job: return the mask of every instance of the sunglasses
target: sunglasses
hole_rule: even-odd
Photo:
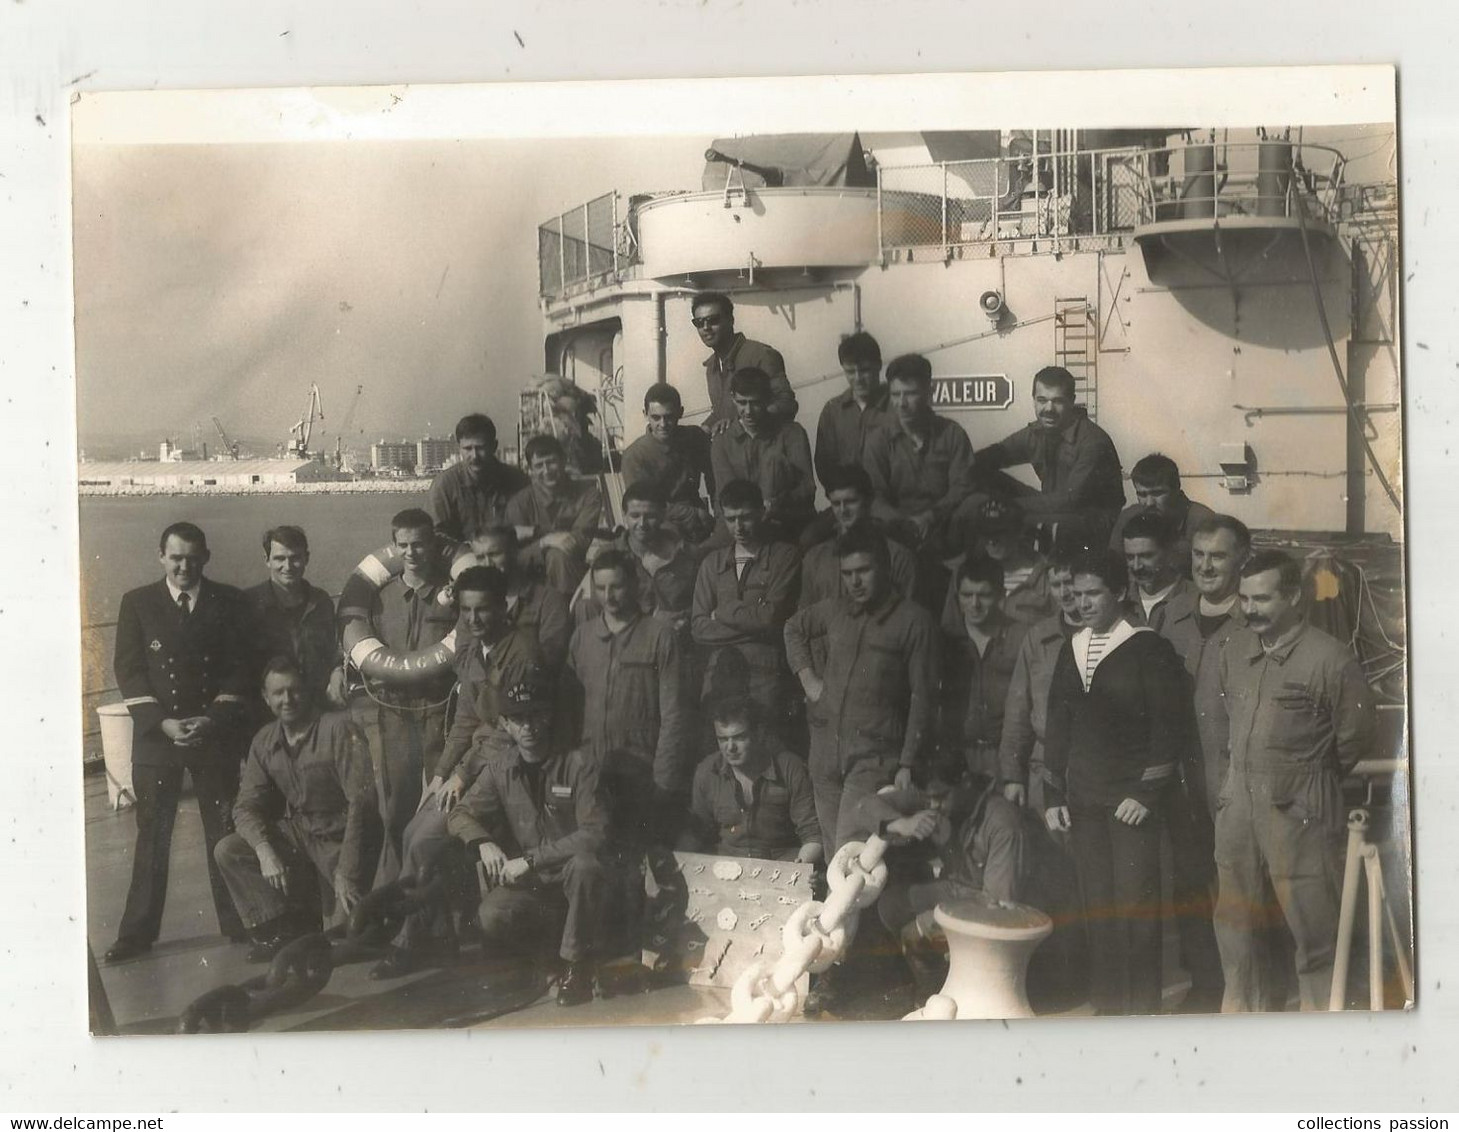
[[[717,325],[723,323],[723,316],[717,314],[714,315],[692,318],[690,323],[697,329],[705,329],[712,325]]]

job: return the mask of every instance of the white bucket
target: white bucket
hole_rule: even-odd
[[[135,805],[132,769],[133,724],[128,708],[123,704],[106,704],[96,708],[99,719],[109,802],[113,811]]]

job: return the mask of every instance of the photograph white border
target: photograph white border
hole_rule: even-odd
[[[1354,3],[1229,4],[1219,11],[1160,11],[1189,40],[1135,31],[1153,12],[1134,2],[1102,7],[1100,24],[1018,47],[1025,30],[1052,33],[1050,10],[969,14],[961,5],[621,4],[562,14],[571,30],[548,57],[517,45],[550,43],[558,20],[534,5],[491,5],[490,16],[410,4],[410,20],[390,20],[387,4],[361,5],[345,27],[334,5],[141,3],[79,4],[61,12],[13,2],[0,20],[0,61],[10,75],[0,146],[7,270],[0,274],[0,303],[10,327],[0,358],[12,435],[4,456],[4,513],[24,545],[3,610],[3,685],[16,709],[10,786],[0,804],[12,844],[4,894],[12,1109],[51,1111],[491,1109],[525,1107],[742,1107],[752,1066],[755,1103],[775,1107],[944,1107],[980,1109],[1298,1109],[1324,1111],[1455,1107],[1456,984],[1443,978],[1455,937],[1455,773],[1422,746],[1452,732],[1455,708],[1438,683],[1447,669],[1441,626],[1454,623],[1455,598],[1437,585],[1439,564],[1456,541],[1446,446],[1455,420],[1454,258],[1455,79],[1439,33]],[[1026,68],[1094,62],[1207,64],[1224,59],[1383,56],[1403,65],[1402,151],[1408,528],[1423,535],[1410,549],[1416,744],[1420,1008],[1411,1014],[1341,1018],[1141,1019],[913,1027],[856,1024],[731,1031],[709,1028],[462,1033],[90,1040],[85,1030],[79,738],[74,461],[66,103],[74,88],[233,86],[606,75],[670,76],[725,69],[791,71]],[[724,108],[692,132],[765,128]],[[932,128],[954,120],[919,100],[898,120]],[[990,106],[988,122],[1038,121],[1020,104]],[[1319,108],[1281,102],[1283,120],[1319,122]],[[1098,111],[1083,105],[1047,124],[1087,124]],[[1336,121],[1382,120],[1343,107]],[[674,132],[661,113],[643,132]],[[824,122],[796,107],[799,129]],[[852,79],[846,88],[871,89],[884,79]]]

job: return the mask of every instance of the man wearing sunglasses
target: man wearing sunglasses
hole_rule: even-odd
[[[704,345],[713,351],[704,362],[711,412],[702,427],[713,436],[727,428],[737,419],[736,408],[730,394],[729,383],[737,371],[749,368],[759,369],[770,377],[772,389],[770,412],[785,422],[794,420],[798,409],[798,403],[786,376],[783,357],[778,351],[735,330],[733,301],[726,295],[715,291],[696,294],[691,307],[692,323]]]

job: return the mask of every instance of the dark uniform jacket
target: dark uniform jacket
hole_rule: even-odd
[[[1086,693],[1076,655],[1078,644],[1089,632],[1081,629],[1059,654],[1049,695],[1045,758],[1049,779],[1048,804],[1113,808],[1129,797],[1152,809],[1172,782],[1194,732],[1183,666],[1168,641],[1149,629],[1137,629],[1105,653]]]
[[[1005,590],[1001,611],[1012,620],[1033,625],[1058,612],[1058,604],[1049,591],[1048,577],[1049,565],[1040,555],[1028,577],[1010,592]],[[952,574],[942,609],[942,619],[945,626],[952,619],[961,621],[961,614],[957,603],[958,571],[965,557],[961,555],[947,563]]]
[[[919,452],[907,432],[895,423],[868,436],[864,463],[876,492],[873,513],[885,522],[896,523],[905,518],[930,511],[938,521],[946,520],[974,489],[974,452],[967,434],[961,425],[944,417],[933,416],[928,441]]]
[[[929,612],[894,593],[888,593],[873,608],[857,610],[843,597],[819,603],[795,613],[785,625],[784,638],[791,671],[797,674],[809,666],[814,671],[812,643],[817,637],[825,637],[825,668],[817,673],[826,686],[819,701],[806,707],[811,730],[811,763],[817,772],[847,769],[854,760],[871,759],[910,768],[920,763],[931,747],[937,693],[938,645],[936,627]]]
[[[815,470],[819,481],[824,485],[835,470],[843,466],[864,467],[866,448],[870,437],[881,428],[898,428],[896,419],[888,407],[889,390],[882,384],[863,410],[849,389],[827,402],[822,410],[817,424],[815,454]]]
[[[1149,627],[1165,636],[1164,627],[1171,610],[1182,603],[1189,605],[1198,595],[1193,583],[1187,578],[1182,576],[1177,579],[1169,593],[1152,607],[1150,614],[1146,614],[1137,583],[1132,582],[1124,604],[1126,616],[1132,625]]]
[[[1032,625],[1021,643],[1010,680],[1004,714],[999,756],[999,776],[1002,781],[1028,785],[1031,764],[1044,774],[1044,742],[1046,734],[1048,695],[1058,658],[1074,631],[1061,612]]]
[[[250,616],[246,599],[240,590],[205,578],[199,583],[197,606],[184,618],[164,579],[124,594],[119,609],[114,664],[118,685],[134,724],[133,761],[136,765],[179,765],[201,751],[176,747],[160,728],[163,720],[207,716],[215,722],[211,748],[236,760],[242,753],[248,708],[257,694],[254,679],[254,653],[248,638]]]
[[[1220,655],[1220,681],[1230,721],[1230,766],[1226,780],[1265,777],[1273,804],[1305,798],[1315,779],[1337,780],[1372,751],[1375,722],[1374,697],[1354,656],[1344,644],[1318,628],[1305,624],[1295,636],[1267,654],[1257,634],[1248,628],[1240,629]]]
[[[600,762],[584,748],[556,754],[541,764],[540,776],[534,781],[520,749],[514,744],[492,750],[477,778],[447,817],[447,830],[471,849],[488,840],[512,858],[523,856],[539,874],[557,871],[577,854],[601,852],[607,840],[607,811],[600,793]]]
[[[596,483],[566,478],[553,494],[534,483],[519,491],[507,504],[505,520],[510,525],[534,528],[538,539],[546,533],[567,532],[571,537],[564,553],[572,559],[582,559],[601,520],[602,510],[601,494]]]
[[[1038,520],[1052,513],[1090,512],[1104,515],[1112,523],[1124,505],[1125,498],[1119,456],[1109,435],[1088,418],[1085,407],[1075,406],[1070,422],[1055,434],[1034,422],[979,452],[976,459],[979,470],[994,470],[1026,463],[1033,467],[1041,486],[1041,493],[1020,497],[1019,503],[1029,516]]]
[[[940,706],[940,735],[943,752],[961,752],[973,760],[966,767],[995,779],[999,773],[998,748],[1002,737],[1003,719],[1016,662],[1029,627],[996,610],[984,627],[991,637],[981,657],[967,633],[959,609],[955,618],[944,617]]]
[[[801,566],[801,587],[798,608],[805,608],[820,601],[837,597],[841,595],[840,561],[836,551],[836,539],[833,537],[812,547],[804,553]],[[905,598],[912,600],[917,580],[917,562],[911,551],[896,539],[887,538],[893,588]]]
[[[299,663],[308,689],[318,707],[323,707],[331,674],[342,660],[333,602],[325,591],[306,582],[303,600],[298,606],[285,606],[279,586],[269,579],[244,591],[253,616],[251,631],[255,647],[255,680],[260,675],[265,664],[275,656],[287,656]]]
[[[705,423],[706,430],[721,420],[735,421],[737,413],[729,388],[734,373],[747,368],[759,369],[770,377],[772,394],[771,411],[784,421],[793,421],[798,411],[798,402],[786,376],[784,361],[780,353],[766,344],[746,338],[743,333],[737,332],[724,358],[713,352],[704,361],[706,383],[711,405],[711,412]]]
[[[566,597],[557,590],[536,579],[531,579],[524,583],[514,599],[509,598],[508,619],[512,627],[534,634],[545,664],[556,671],[565,661],[572,626]]]
[[[636,566],[639,602],[644,611],[662,620],[673,622],[683,619],[686,624],[692,608],[694,589],[699,563],[694,551],[684,540],[673,533],[673,553],[667,562],[657,562],[652,574],[643,559],[633,552],[626,532],[621,534],[613,541],[612,548],[628,554]],[[573,598],[571,613],[575,625],[589,621],[601,614],[601,607],[592,593],[591,579],[588,575]],[[687,632],[682,643],[688,644]]]
[[[901,842],[887,830],[888,823],[930,808],[930,795],[915,787],[878,793],[868,797],[857,807],[853,837],[862,838],[873,832],[893,843],[888,852],[889,863],[901,874],[910,866],[940,862],[940,877],[983,891],[990,899],[1012,901],[1027,899],[1022,890],[1027,871],[1022,844],[1024,837],[1018,809],[996,792],[990,780],[974,775],[951,791],[945,802],[937,831],[926,840]]]
[[[409,653],[429,648],[445,639],[456,627],[459,615],[451,602],[443,600],[443,581],[434,581],[413,589],[406,583],[403,576],[394,576],[373,596],[370,622],[380,640],[389,648]],[[454,682],[454,675],[448,671],[422,675],[397,673],[387,682],[376,679],[369,681],[373,695],[386,704],[413,707],[442,703],[448,695]]]
[[[1192,570],[1191,545],[1193,531],[1203,522],[1215,514],[1209,507],[1191,500],[1182,491],[1169,518],[1174,521],[1175,537],[1170,552],[1181,576],[1190,578]],[[1148,509],[1137,503],[1123,509],[1117,518],[1110,541],[1110,548],[1118,553],[1123,553],[1123,532],[1127,523],[1136,515]]]
[[[436,476],[430,491],[430,510],[436,521],[436,530],[446,537],[460,541],[470,541],[489,527],[504,523],[507,503],[515,494],[528,486],[529,478],[520,468],[494,461],[484,472],[479,482],[472,482],[467,467],[461,463],[445,469]]]
[[[368,745],[364,735],[345,712],[326,712],[316,717],[292,752],[288,747],[281,722],[275,721],[261,728],[250,745],[233,811],[236,830],[253,849],[269,841],[270,825],[280,819],[290,822],[304,839],[338,846],[337,869],[361,891],[370,889],[382,830]]]
[[[666,444],[646,433],[632,442],[623,453],[621,468],[622,481],[625,487],[647,482],[655,484],[662,488],[669,502],[706,507],[706,498],[712,499],[715,490],[710,458],[710,438],[701,428],[679,424],[670,443]],[[707,486],[707,497],[701,495],[701,483]]]
[[[771,756],[754,781],[753,797],[746,799],[736,775],[718,752],[703,760],[695,771],[691,797],[691,828],[697,847],[706,852],[778,860],[810,843],[824,844],[816,814],[812,788],[806,764],[796,755],[781,750]]]
[[[679,792],[688,776],[683,753],[685,737],[683,671],[677,636],[667,624],[642,612],[620,631],[613,634],[602,616],[575,629],[569,647],[568,670],[575,679],[566,681],[564,701],[580,720],[583,745],[602,761],[615,752],[626,752],[652,767],[654,785],[666,792]]]
[[[1187,786],[1213,810],[1228,765],[1229,747],[1229,724],[1226,705],[1220,686],[1220,666],[1222,654],[1229,644],[1246,626],[1239,599],[1232,607],[1225,621],[1207,637],[1202,637],[1199,622],[1199,593],[1193,588],[1177,598],[1172,598],[1164,610],[1159,633],[1170,641],[1182,659],[1191,682],[1202,774],[1187,777]]]
[[[784,671],[782,629],[795,604],[800,580],[800,556],[794,545],[774,541],[762,547],[740,577],[736,570],[734,545],[712,550],[699,565],[694,594],[691,628],[694,641],[710,653],[710,666],[705,677],[712,680],[713,658],[720,650],[733,645],[749,667],[751,690],[767,690],[776,685]]]
[[[711,441],[711,458],[715,482],[721,487],[734,480],[743,480],[759,486],[765,503],[767,520],[795,525],[804,525],[813,515],[816,488],[809,441],[803,428],[793,421],[781,421],[772,417],[763,424],[758,434],[752,437],[738,420]]]
[[[479,755],[467,758],[480,741],[497,736],[503,698],[509,688],[525,679],[542,666],[543,659],[536,640],[530,631],[518,629],[507,633],[494,644],[488,656],[483,656],[480,644],[470,639],[457,654],[455,665],[459,686],[455,714],[440,757],[432,774],[445,779],[467,759],[467,765],[461,768],[463,780],[469,782],[479,768]]]

